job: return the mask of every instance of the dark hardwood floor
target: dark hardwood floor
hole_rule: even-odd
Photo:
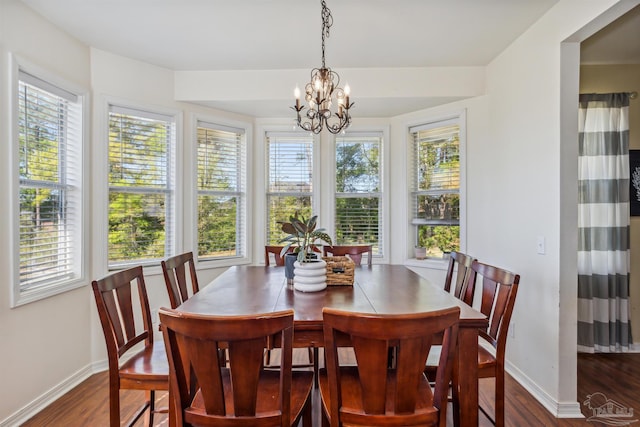
[[[583,403],[590,394],[599,393],[627,408],[640,412],[640,354],[596,355],[580,354],[578,358],[578,395],[583,415],[588,417],[593,414]],[[42,426],[108,426],[108,379],[106,371],[92,376],[52,404],[23,425],[27,427]],[[508,426],[554,426],[561,427],[590,426],[599,427],[605,424],[595,421],[590,422],[585,419],[556,419],[521,386],[509,376],[506,383],[506,417]],[[134,391],[121,391],[122,419],[131,415],[137,408],[143,396],[142,392]],[[480,385],[482,406],[492,411],[492,380],[482,380]],[[314,395],[314,425],[320,426],[320,413],[318,409],[318,397]],[[158,400],[159,406],[167,406],[167,393],[160,393]],[[156,421],[155,426],[168,426],[166,416],[160,416]],[[480,413],[480,427],[487,427],[493,425]],[[304,353],[295,355],[303,362],[306,357],[306,349]],[[451,417],[448,417],[448,425],[452,426]],[[140,421],[136,424],[142,426],[144,422]]]

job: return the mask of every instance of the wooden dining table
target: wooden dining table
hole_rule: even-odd
[[[465,392],[459,393],[460,425],[465,427],[478,425],[478,384],[477,371],[478,329],[488,327],[487,317],[404,266],[396,265],[356,266],[354,286],[330,286],[321,291],[304,293],[293,289],[286,281],[283,267],[241,266],[231,267],[178,307],[179,311],[204,314],[229,315],[248,315],[290,309],[294,309],[294,347],[324,347],[322,307],[331,307],[349,311],[384,314],[401,314],[431,311],[458,305],[461,309],[458,339],[458,347],[454,377],[458,387]]]

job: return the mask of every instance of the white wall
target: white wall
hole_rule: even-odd
[[[86,369],[92,361],[88,344],[91,339],[89,293],[89,288],[85,287],[40,301],[10,309],[10,268],[8,255],[11,251],[10,208],[13,204],[9,187],[11,166],[9,123],[9,52],[14,54],[70,83],[88,90],[90,86],[89,63],[89,49],[42,20],[16,0],[1,0],[0,5],[0,97],[0,169],[2,176],[0,188],[0,242],[4,256],[0,257],[1,284],[0,289],[0,375],[3,391],[0,401],[0,421],[31,403],[37,406],[39,397],[47,390],[67,387],[66,382],[84,378]]]
[[[559,263],[561,259],[574,260],[577,248],[576,229],[577,174],[566,175],[565,170],[574,171],[577,158],[577,138],[564,139],[560,108],[570,104],[567,120],[573,122],[573,115],[577,116],[577,87],[578,71],[576,58],[567,58],[561,63],[561,43],[584,27],[617,2],[612,0],[562,0],[494,60],[487,68],[487,89],[490,142],[483,152],[484,174],[484,203],[471,213],[469,228],[478,232],[469,244],[489,262],[496,262],[521,274],[522,279],[513,319],[516,337],[510,340],[508,358],[515,375],[554,413],[567,416],[580,411],[576,401],[576,272],[575,261]],[[535,253],[537,236],[545,237],[546,253],[542,255]],[[564,84],[570,84],[570,91],[563,91]]]

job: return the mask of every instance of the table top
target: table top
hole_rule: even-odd
[[[430,311],[458,305],[461,309],[460,328],[487,328],[487,317],[456,298],[404,266],[396,265],[375,265],[370,267],[364,266],[355,268],[355,281],[353,286],[330,286],[324,290],[316,292],[300,292],[287,285],[283,267],[240,266],[231,267],[212,282],[182,304],[177,310],[203,314],[230,315],[244,315],[270,312],[294,308],[294,321],[297,327],[322,327],[322,307],[331,307],[349,311],[384,314],[404,314]]]

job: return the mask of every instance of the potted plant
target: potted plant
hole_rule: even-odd
[[[289,280],[291,272],[287,273],[287,265],[290,259],[295,257],[293,275],[293,285],[295,289],[307,292],[321,290],[326,288],[326,263],[315,254],[319,251],[317,243],[324,242],[331,245],[333,241],[323,228],[317,228],[317,215],[313,215],[308,220],[297,212],[290,218],[290,222],[282,222],[282,230],[289,234],[278,242],[286,243],[280,254],[285,257],[285,275]],[[292,255],[287,253],[293,248]]]
[[[414,254],[416,259],[419,260],[423,260],[426,258],[427,248],[423,246],[415,246],[414,249]]]
[[[331,237],[327,234],[323,228],[316,228],[317,224],[317,215],[311,216],[308,220],[297,212],[290,218],[290,222],[282,222],[282,231],[289,234],[278,242],[281,243],[286,243],[281,252],[282,257],[293,247],[293,253],[297,255],[297,260],[302,263],[311,261],[313,253],[318,251],[317,241],[321,241],[326,243],[332,245]]]

